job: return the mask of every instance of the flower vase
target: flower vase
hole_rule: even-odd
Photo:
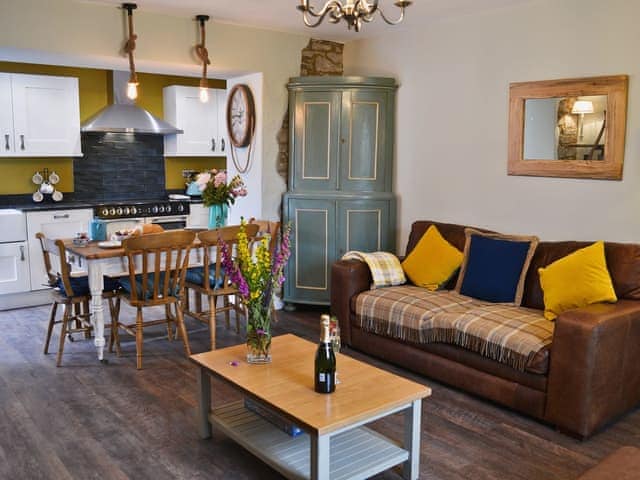
[[[226,226],[227,222],[228,212],[228,205],[224,204],[213,204],[209,206],[209,219],[208,228],[211,229],[218,228]]]
[[[261,305],[249,305],[247,313],[247,338],[246,342],[247,346],[247,362],[251,364],[265,364],[271,362],[271,356],[270,352],[271,344],[271,332],[270,328],[271,316],[271,310],[270,306],[264,307]]]

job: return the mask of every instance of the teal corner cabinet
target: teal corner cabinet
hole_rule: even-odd
[[[292,255],[287,267],[284,300],[291,303],[329,304],[331,264],[349,250],[372,251],[395,251],[396,225],[396,202],[392,187],[394,144],[395,80],[390,78],[348,77],[293,77],[289,83],[290,147],[289,189],[283,198],[283,220],[292,224]]]

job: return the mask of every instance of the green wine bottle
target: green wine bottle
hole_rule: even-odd
[[[330,326],[330,319],[329,315],[321,315],[321,336],[315,359],[315,391],[319,393],[331,393],[335,391],[335,383],[336,359],[331,342],[329,324]]]

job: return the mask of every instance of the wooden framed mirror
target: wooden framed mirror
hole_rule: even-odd
[[[508,165],[508,175],[520,175],[577,178],[607,179],[622,180],[626,124],[628,75],[586,78],[514,83],[510,84]]]

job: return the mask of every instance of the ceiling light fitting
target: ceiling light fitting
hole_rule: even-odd
[[[135,68],[133,53],[135,49],[137,36],[133,30],[133,10],[137,9],[137,4],[133,3],[123,3],[122,8],[127,11],[128,21],[128,29],[129,35],[124,47],[124,52],[128,55],[129,59],[130,75],[127,87],[127,97],[133,100],[137,99],[138,93],[137,88],[139,84]]]
[[[206,38],[205,23],[211,18],[207,15],[197,15],[195,19],[199,22],[200,28],[200,38],[201,42],[195,46],[195,51],[202,64],[202,76],[200,80],[200,87],[199,98],[204,103],[208,102],[209,96],[208,89],[207,70],[207,66],[210,65],[210,61],[208,51],[205,45]]]
[[[378,6],[378,0],[346,0],[344,5],[341,0],[328,0],[322,9],[318,10],[310,4],[309,0],[301,0],[301,4],[296,7],[303,13],[303,20],[306,26],[311,27],[316,27],[321,24],[326,16],[331,23],[338,23],[341,19],[346,21],[349,30],[354,29],[359,32],[363,22],[370,23],[374,18],[374,14],[378,11],[384,21],[392,26],[398,24],[403,21],[405,8],[413,2],[409,0],[395,0],[394,5],[400,9],[400,17],[396,20],[389,20]]]

